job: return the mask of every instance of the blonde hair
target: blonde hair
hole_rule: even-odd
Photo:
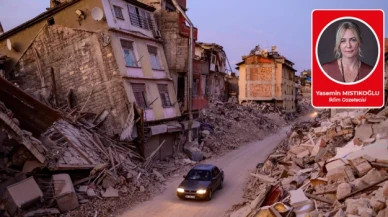
[[[340,58],[342,54],[341,55],[340,46],[341,40],[346,30],[350,29],[354,34],[359,44],[359,55],[362,56],[361,47],[363,40],[359,26],[355,23],[350,21],[346,21],[342,23],[341,23],[338,28],[337,30],[336,37],[336,41],[334,51],[336,58]]]

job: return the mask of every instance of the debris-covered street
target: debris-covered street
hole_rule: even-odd
[[[200,163],[210,163],[215,164],[224,170],[226,176],[223,189],[215,192],[212,201],[183,201],[176,197],[175,189],[182,180],[182,177],[188,170],[183,170],[179,173],[174,174],[166,183],[164,192],[160,195],[156,196],[151,200],[144,203],[120,215],[120,217],[154,216],[167,217],[176,217],[189,215],[190,216],[201,216],[206,217],[219,216],[223,216],[226,211],[233,205],[241,200],[243,195],[243,188],[251,167],[255,167],[258,161],[264,161],[268,155],[272,152],[274,147],[281,142],[290,130],[292,126],[280,127],[275,131],[269,133],[260,140],[255,140],[246,144],[242,143],[240,147],[223,155],[206,160]],[[305,120],[311,120],[311,117],[305,117],[294,121]]]
[[[20,0],[16,1],[0,1],[0,217],[178,217],[185,216],[208,217],[388,217],[388,82],[385,82],[385,95],[382,86],[365,85],[376,90],[344,91],[313,91],[314,87],[335,88],[329,84],[312,85],[317,67],[310,62],[310,25],[301,21],[312,19],[312,4],[291,13],[285,12],[299,4],[250,1],[243,4],[230,1],[162,0]],[[362,109],[317,106],[314,94],[330,101],[350,100],[354,104],[365,93],[375,97],[367,103],[385,102],[382,106]],[[345,51],[349,56],[365,50],[368,58],[375,57],[382,61],[375,70],[388,69],[388,39],[385,38],[385,59],[379,56],[382,39],[376,42],[376,54],[370,55],[368,47]],[[378,80],[377,74],[366,80],[369,66],[359,60],[356,78],[369,82]],[[357,61],[341,61],[341,70],[335,76],[345,81],[345,72],[356,67]],[[340,54],[343,43],[338,42],[335,55]],[[338,33],[336,40],[342,40],[339,34],[351,34],[346,30]],[[289,37],[291,30],[298,32],[298,37]],[[370,8],[382,3],[367,2]],[[329,6],[331,0],[319,4]]]
[[[385,216],[386,210],[386,188],[388,183],[387,168],[387,111],[385,109],[379,112],[367,110],[348,110],[330,116],[330,110],[322,110],[315,121],[303,122],[293,125],[292,132],[265,161],[259,161],[255,168],[250,172],[250,177],[246,183],[244,193],[244,202],[235,205],[229,212],[231,217],[264,216],[277,216],[294,214],[301,216]]]

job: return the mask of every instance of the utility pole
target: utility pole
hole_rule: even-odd
[[[193,74],[193,24],[185,13],[184,11],[177,2],[176,0],[172,0],[173,3],[175,7],[184,17],[187,22],[190,26],[189,48],[189,52],[188,59],[189,57],[188,64],[188,84],[189,82],[188,89],[189,87],[187,101],[189,117],[188,130],[188,136],[189,142],[192,142],[193,138],[192,131],[193,118],[192,111],[192,94]]]

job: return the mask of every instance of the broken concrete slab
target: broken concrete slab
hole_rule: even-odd
[[[361,141],[367,139],[371,138],[371,137],[373,134],[372,124],[362,124],[356,128],[356,132],[354,136],[354,138],[357,138],[361,140]]]
[[[118,180],[114,177],[109,175],[107,176],[103,179],[102,185],[104,189],[109,189],[107,188],[114,187],[118,182]]]
[[[39,168],[44,166],[45,165],[35,160],[30,160],[25,162],[23,167],[22,172],[26,173],[31,172],[36,168]]]
[[[346,183],[340,183],[342,184],[338,185],[337,189],[337,193],[336,194],[337,198],[341,198],[351,193],[352,192],[352,188],[350,184]]]
[[[110,187],[101,195],[106,198],[111,197],[119,197],[119,195],[118,190],[113,188],[114,187]]]
[[[374,143],[364,147],[362,147],[362,149],[349,154],[346,158],[347,160],[356,159],[354,158],[364,157],[368,156],[368,159],[374,159],[374,162],[383,163],[388,163],[388,140],[386,139],[381,139],[383,140],[378,140]]]
[[[164,182],[165,180],[164,176],[155,169],[153,169],[153,172],[157,177],[159,181]]]
[[[94,189],[88,188],[86,193],[88,193],[86,194],[90,197],[94,197],[97,196],[96,191],[95,193]]]
[[[200,145],[196,142],[190,142],[186,144],[185,143],[184,150],[185,152],[192,161],[201,161],[203,159],[203,155],[201,150],[197,147]]]
[[[357,172],[360,177],[365,175],[367,173],[372,169],[372,167],[369,163],[368,161],[361,157],[357,157],[359,158],[349,159],[350,166],[351,164],[353,167]]]
[[[58,205],[60,211],[63,212],[67,212],[76,208],[79,206],[77,195],[75,192],[73,184],[69,175],[67,174],[57,174],[52,176],[52,178],[54,186],[55,194],[54,196]]]
[[[29,177],[29,178],[17,183],[7,187],[3,197],[4,204],[9,214],[13,215],[18,209],[22,209],[27,207],[35,203],[40,201],[43,196],[43,192],[41,190],[33,177]]]

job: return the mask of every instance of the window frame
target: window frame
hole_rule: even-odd
[[[121,48],[122,48],[123,55],[126,67],[140,68],[142,66],[138,63],[141,61],[138,61],[137,56],[136,50],[135,47],[135,42],[131,40],[120,38],[119,39]],[[125,51],[126,50],[132,51],[132,62],[135,64],[133,65],[128,65],[127,58]],[[123,42],[132,44],[131,45],[131,48],[123,46]]]
[[[153,45],[149,44],[147,44],[147,49],[150,59],[151,66],[153,70],[158,70],[163,71],[164,69],[164,68],[161,61],[160,54],[158,46]],[[157,63],[159,68],[154,68],[152,57],[150,50],[150,48],[153,49],[155,49],[155,60]]]
[[[128,5],[128,12],[130,20],[132,26],[146,30],[151,31],[155,30],[155,26],[153,18],[152,13],[148,11],[133,5],[129,4]]]
[[[158,85],[157,83],[159,93],[162,106],[162,107],[166,108],[169,107],[173,107],[168,89],[168,84],[164,84],[160,83]],[[164,87],[165,85],[165,89],[164,91]],[[163,86],[163,88],[160,87]]]
[[[119,6],[115,5],[111,5],[113,6],[113,10],[114,14],[117,19],[125,20],[123,12],[123,8]],[[119,14],[117,13],[118,11],[119,13]]]
[[[143,109],[148,109],[149,107],[146,94],[146,87],[145,83],[130,83],[135,100],[135,101],[137,105],[138,106]],[[141,86],[142,91],[137,91],[136,88],[133,87],[137,85],[142,86],[142,88]],[[139,97],[142,98],[142,102],[141,103],[138,99]],[[144,103],[144,105],[140,105],[143,103]],[[137,94],[141,94],[140,96]]]

